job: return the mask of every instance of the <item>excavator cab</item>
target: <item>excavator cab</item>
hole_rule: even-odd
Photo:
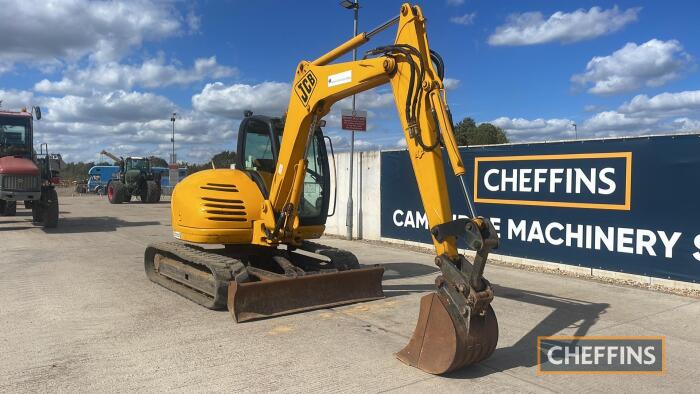
[[[269,198],[269,192],[278,158],[280,142],[284,128],[284,121],[279,118],[248,114],[241,123],[239,128],[236,159],[236,168],[246,173],[257,185],[265,198]],[[307,155],[308,165],[307,165],[299,207],[299,218],[302,226],[323,225],[326,221],[330,198],[330,174],[328,157],[322,129],[317,126]]]

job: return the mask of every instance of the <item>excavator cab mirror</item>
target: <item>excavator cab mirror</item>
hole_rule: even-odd
[[[37,120],[41,120],[42,116],[41,109],[39,106],[35,106],[34,109],[34,113]]]

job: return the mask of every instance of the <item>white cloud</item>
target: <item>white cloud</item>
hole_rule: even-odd
[[[16,111],[23,107],[29,108],[34,105],[34,97],[33,93],[29,91],[15,90],[14,89],[8,90],[4,90],[0,89],[0,98],[1,104],[0,108],[3,109]]]
[[[594,136],[602,137],[624,135],[636,135],[648,133],[687,132],[700,130],[700,122],[687,116],[700,115],[700,91],[684,91],[673,93],[667,92],[659,94],[650,98],[645,95],[637,95],[631,101],[623,103],[617,110],[603,111],[592,116],[584,122],[583,129],[589,132]]]
[[[167,158],[171,148],[170,140],[172,124],[169,120],[169,115],[154,111],[154,113],[141,114],[143,121],[131,120],[121,121],[112,117],[87,117],[83,119],[73,114],[62,115],[61,121],[54,121],[55,116],[48,116],[35,123],[36,143],[47,142],[52,152],[62,153],[67,161],[99,160],[99,150],[106,149],[120,155],[148,156],[153,155]],[[234,149],[238,126],[238,122],[194,111],[182,111],[176,122],[176,150],[180,159],[191,162],[204,162],[210,159],[212,155],[221,151]],[[53,109],[53,102],[46,102],[46,109],[52,115],[58,115]],[[74,121],[67,121],[75,118],[79,118]]]
[[[214,82],[206,85],[201,92],[192,96],[192,103],[195,110],[235,119],[242,119],[244,110],[250,110],[254,112],[269,115],[282,115],[288,104],[290,96],[290,87],[289,83],[273,82],[266,82],[256,85],[239,84],[227,85],[220,82]]]
[[[189,27],[190,31],[197,31],[200,29],[201,25],[201,17],[196,14],[193,10],[190,10],[187,14],[185,19],[188,27]]]
[[[579,9],[570,13],[559,11],[553,14],[546,20],[541,12],[531,12],[510,15],[504,25],[498,27],[488,40],[490,45],[529,45],[555,42],[568,43],[590,39],[617,31],[629,23],[636,21],[640,8],[631,8],[621,12],[616,6],[610,9],[605,10],[598,7],[593,7],[589,10]]]
[[[512,142],[539,141],[573,138],[575,133],[572,120],[568,119],[544,119],[540,118],[532,120],[521,118],[515,118],[501,117],[488,122],[503,129]]]
[[[684,132],[700,132],[700,120],[696,119],[692,119],[686,117],[682,118],[674,119],[672,123],[675,128],[679,131]]]
[[[445,78],[443,79],[443,83],[444,85],[446,90],[454,90],[458,88],[460,84],[460,80],[452,78]]]
[[[57,98],[44,98],[41,103],[46,107],[45,116],[46,120],[51,122],[68,123],[74,122],[81,123],[94,123],[106,125],[117,124],[124,122],[133,122],[146,121],[159,118],[167,118],[175,107],[173,103],[165,97],[151,93],[128,92],[121,90],[104,94],[96,94],[86,97],[82,97],[70,95]]]
[[[654,96],[650,98],[646,95],[637,95],[631,101],[627,102],[620,106],[619,111],[626,114],[637,117],[650,116],[676,116],[700,111],[700,89],[693,91],[685,91],[673,93],[665,92]]]
[[[358,151],[368,151],[379,150],[383,147],[380,144],[366,140],[362,139],[356,139],[355,142],[355,150]]]
[[[0,62],[5,70],[20,62],[39,67],[56,66],[65,61],[74,62],[89,55],[91,59],[101,62],[117,60],[131,48],[140,46],[144,41],[152,41],[180,34],[185,24],[184,19],[171,2],[140,0],[104,1],[93,2],[86,0],[49,0],[31,4],[21,0],[0,0],[0,8],[5,16],[0,24],[0,37],[2,37],[2,54],[0,54]]]
[[[362,110],[383,108],[394,107],[394,97],[391,91],[386,91],[375,89],[362,92],[356,95],[356,108]],[[352,105],[352,97],[348,97],[342,100],[341,100],[334,105],[333,109],[351,109]]]
[[[73,94],[82,95],[97,90],[131,89],[137,86],[151,88],[155,88],[173,85],[185,85],[208,78],[219,78],[231,76],[237,73],[236,69],[218,64],[215,56],[196,59],[192,68],[187,69],[179,68],[173,64],[166,64],[162,56],[158,58],[148,60],[138,66],[121,64],[114,62],[94,65],[87,68],[68,71],[60,81],[50,81],[45,79],[35,84],[34,89],[39,92],[49,94]]]
[[[583,127],[586,131],[595,132],[605,132],[609,135],[618,135],[618,132],[622,131],[633,134],[638,134],[652,130],[658,124],[659,120],[655,118],[632,117],[628,115],[615,111],[604,111],[596,114],[584,122]]]
[[[329,135],[333,143],[335,153],[336,152],[342,152],[350,150],[350,139],[348,136],[335,134],[336,135]],[[354,147],[355,151],[368,151],[379,150],[383,148],[381,144],[363,139],[359,138],[356,138]],[[345,134],[350,133],[348,132],[344,132]]]
[[[604,95],[616,94],[636,89],[642,86],[660,86],[681,76],[691,62],[691,57],[683,51],[681,44],[677,40],[662,41],[655,38],[640,45],[629,43],[609,56],[595,57],[588,62],[585,73],[573,75],[571,80],[580,86],[593,85],[588,89],[589,93]]]
[[[464,4],[465,0],[447,0],[447,4],[453,6],[458,6]]]
[[[473,13],[467,13],[463,15],[459,16],[452,17],[450,18],[450,22],[457,24],[468,26],[473,24],[476,17],[476,12],[471,12]]]
[[[291,91],[289,83],[277,82],[265,82],[256,85],[240,84],[227,85],[219,82],[206,85],[201,92],[192,97],[193,106],[196,110],[236,119],[241,119],[244,110],[251,110],[256,113],[274,116],[283,115],[288,105]],[[368,111],[368,117],[373,118],[377,113],[373,112],[374,109],[394,108],[394,97],[392,92],[374,89],[356,94],[356,109]],[[347,97],[334,104],[330,113],[323,118],[333,127],[340,127],[340,110],[352,108],[352,97]],[[371,124],[367,127],[372,128]]]

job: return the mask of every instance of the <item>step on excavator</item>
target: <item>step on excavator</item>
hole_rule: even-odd
[[[173,234],[177,241],[148,245],[144,257],[147,276],[153,281],[210,309],[228,309],[236,321],[240,322],[382,298],[383,266],[363,267],[352,253],[309,241],[322,237],[329,208],[330,192],[329,161],[321,127],[333,104],[354,94],[390,83],[436,251],[435,264],[440,268],[435,290],[421,299],[417,325],[408,345],[395,356],[404,363],[434,374],[443,374],[483,360],[492,354],[498,341],[498,325],[491,303],[495,294],[483,274],[488,255],[500,242],[489,219],[477,216],[471,200],[465,169],[458,150],[444,87],[444,65],[440,56],[429,48],[421,8],[403,3],[399,15],[371,31],[356,36],[313,61],[301,61],[297,67],[285,119],[247,114],[240,124],[235,169],[214,169],[197,172],[175,186],[171,204]],[[454,220],[447,190],[443,154],[447,154],[453,174],[459,179],[470,217]],[[362,61],[334,62],[340,57],[368,42],[373,36],[394,25],[398,26],[395,43],[367,51]],[[458,253],[457,239],[477,253],[471,262]]]

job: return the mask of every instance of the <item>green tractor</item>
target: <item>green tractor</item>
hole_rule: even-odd
[[[120,168],[117,178],[109,181],[106,188],[109,202],[113,204],[120,204],[124,202],[129,202],[133,196],[139,196],[140,200],[145,203],[155,203],[159,202],[161,197],[160,174],[154,173],[151,168],[150,161],[148,158],[138,157],[119,158],[107,152],[101,152],[116,161]]]

